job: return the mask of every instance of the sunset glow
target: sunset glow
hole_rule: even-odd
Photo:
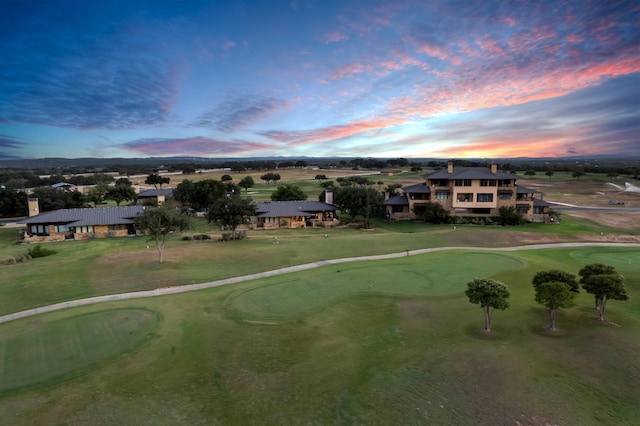
[[[191,1],[177,2],[137,1],[37,1],[5,0],[1,2],[0,85],[0,158],[193,156],[234,158],[239,157],[287,156],[480,158],[585,156],[590,155],[640,155],[640,8],[637,1],[538,1],[302,0]]]

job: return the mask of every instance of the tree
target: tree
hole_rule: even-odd
[[[545,174],[547,176],[550,178],[554,175],[554,172],[552,171],[546,171]]]
[[[468,298],[470,303],[479,304],[483,310],[485,319],[485,325],[484,329],[487,333],[491,332],[491,310],[496,309],[503,310],[509,307],[508,299],[510,294],[506,285],[498,281],[490,279],[475,279],[467,284],[468,287],[465,293]]]
[[[216,222],[221,225],[229,228],[232,232],[232,239],[236,240],[236,230],[239,225],[249,223],[250,217],[256,215],[256,207],[250,198],[243,198],[238,194],[234,194],[229,197],[222,198],[215,201],[213,205],[208,208],[207,217],[208,222]]]
[[[170,182],[170,178],[161,176],[157,173],[152,173],[147,176],[147,177],[144,184],[152,185],[157,189],[159,185],[161,189],[163,184],[167,184]]]
[[[436,224],[451,223],[451,216],[447,210],[443,206],[438,203],[430,202],[425,203],[427,204],[418,204],[414,206],[414,212],[417,216],[422,218],[426,222]]]
[[[278,188],[271,195],[271,201],[287,201],[306,200],[307,196],[297,185],[293,184],[287,184],[276,187]]]
[[[0,216],[5,217],[13,217],[26,215],[27,210],[27,196],[25,192],[8,189],[0,189]]]
[[[563,271],[554,269],[554,270],[541,271],[535,274],[532,280],[532,284],[535,288],[542,284],[546,282],[562,282],[568,287],[571,292],[575,293],[579,293],[579,286],[576,275]]]
[[[508,225],[522,225],[525,221],[521,213],[517,211],[516,206],[501,206],[499,209],[499,216],[501,225],[505,226]]]
[[[536,175],[536,172],[533,170],[527,170],[524,174],[526,175],[524,176],[532,177]]]
[[[240,181],[238,185],[243,188],[244,188],[246,193],[248,193],[248,189],[253,187],[255,184],[254,179],[250,176],[246,176]]]
[[[357,186],[345,186],[336,190],[334,198],[334,204],[338,206],[341,210],[349,214],[353,218],[359,216],[363,216],[366,228],[370,228],[370,217],[377,215],[382,215],[384,208],[383,203],[384,199],[381,193],[369,187]]]
[[[224,182],[229,182],[233,180],[233,178],[232,176],[228,174],[225,174],[221,176],[221,181]]]
[[[575,171],[572,173],[572,177],[576,178],[578,181],[580,178],[580,177],[584,176],[585,173],[582,171]]]
[[[266,181],[267,183],[272,182],[276,182],[280,180],[281,178],[281,176],[279,174],[270,172],[270,173],[263,174],[260,178],[262,180]]]
[[[206,179],[195,182],[186,179],[174,189],[174,198],[179,201],[187,204],[197,210],[202,210],[207,208],[211,205],[218,199],[226,196],[227,192],[227,186],[222,182],[212,179]]]
[[[595,306],[598,312],[600,322],[604,321],[604,317],[607,299],[624,301],[629,299],[624,283],[624,277],[620,274],[616,272],[613,266],[597,263],[584,266],[579,272],[581,278],[580,282],[584,290],[588,293],[594,295],[595,301]]]
[[[535,301],[540,304],[544,305],[549,311],[549,331],[556,331],[556,314],[558,309],[572,306],[576,293],[572,292],[565,282],[544,282],[535,287]]]
[[[115,186],[108,188],[105,195],[105,198],[115,201],[119,207],[121,202],[126,201],[132,201],[136,199],[136,194],[131,182],[127,178],[117,179]]]
[[[99,204],[103,203],[109,188],[106,184],[101,182],[94,186],[88,193],[86,197],[89,202],[93,202],[95,207]]]
[[[159,259],[159,263],[163,263],[163,253],[167,240],[173,232],[179,232],[189,229],[190,225],[189,217],[170,207],[164,205],[158,208],[146,208],[143,213],[135,217],[134,221],[137,228],[141,230],[153,240],[155,241]]]

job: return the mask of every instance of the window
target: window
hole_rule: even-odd
[[[54,230],[56,233],[63,232],[67,232],[69,231],[69,227],[66,225],[55,225]]]
[[[483,179],[481,180],[480,181],[480,186],[484,186],[484,187],[488,186],[492,186],[493,187],[497,186],[497,180],[491,179]]]
[[[75,232],[78,233],[88,233],[93,232],[93,225],[89,225],[91,226],[79,226],[75,228]]]
[[[512,180],[508,179],[501,179],[498,181],[498,185],[501,186],[511,186],[511,184]]]
[[[449,184],[449,180],[445,179],[435,179],[431,181],[431,185],[434,186],[448,186]]]
[[[445,200],[449,199],[449,197],[450,193],[447,191],[437,191],[436,194],[436,199],[439,200]]]
[[[458,193],[457,196],[457,201],[460,202],[472,202],[473,200],[473,194],[471,193]]]
[[[472,182],[471,179],[456,179],[454,183],[455,186],[472,186]]]
[[[477,202],[493,202],[493,193],[478,193],[477,196]]]
[[[507,200],[511,199],[511,197],[512,193],[504,192],[502,192],[498,194],[498,198],[501,200]]]
[[[31,232],[32,234],[41,235],[49,235],[49,229],[47,225],[32,225],[30,226]]]

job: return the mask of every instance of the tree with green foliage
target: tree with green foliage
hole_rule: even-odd
[[[532,284],[535,288],[543,283],[548,282],[562,282],[568,287],[571,292],[575,293],[579,293],[579,284],[576,275],[562,270],[553,269],[553,270],[540,271],[535,274],[532,280]]]
[[[501,206],[498,211],[499,214],[500,224],[504,226],[520,225],[524,223],[525,221],[522,214],[518,212],[515,206]]]
[[[443,206],[438,203],[430,202],[425,203],[427,204],[416,204],[413,209],[414,212],[418,218],[422,218],[425,222],[429,223],[438,224],[451,223],[451,216],[447,210]]]
[[[233,178],[232,176],[228,174],[225,174],[221,176],[221,181],[224,182],[229,182],[233,180]]]
[[[383,203],[384,199],[383,195],[379,192],[370,187],[358,186],[345,186],[336,190],[334,198],[334,204],[353,218],[361,215],[364,219],[364,225],[366,229],[370,228],[370,217],[378,215],[382,215],[384,211]]]
[[[95,207],[103,203],[106,197],[109,188],[106,183],[101,182],[96,185],[86,194],[86,198],[89,202],[93,202]]]
[[[168,184],[170,183],[170,179],[171,178],[162,176],[155,172],[148,175],[145,181],[145,184],[152,185],[157,189],[158,185],[161,189],[163,184]]]
[[[594,295],[595,305],[598,315],[600,321],[605,321],[605,311],[607,299],[624,301],[629,299],[624,283],[624,277],[615,270],[615,267],[599,263],[586,265],[579,271],[580,281],[584,290],[588,293]]]
[[[278,186],[276,190],[271,194],[271,201],[289,201],[306,200],[307,196],[297,185],[293,184],[286,184],[284,185]]]
[[[491,312],[495,309],[504,310],[510,306],[507,300],[510,296],[507,286],[503,283],[492,279],[475,279],[467,284],[468,289],[464,292],[468,298],[470,303],[479,304],[483,310],[485,319],[485,325],[484,329],[487,333],[491,332]]]
[[[523,174],[526,176],[530,178],[536,175],[536,172],[533,170],[528,170]]]
[[[237,185],[243,188],[244,188],[246,193],[248,193],[248,189],[253,187],[255,184],[254,179],[250,176],[245,176]]]
[[[24,216],[27,212],[27,194],[23,191],[17,191],[10,189],[0,189],[0,216],[5,217],[11,217]]]
[[[277,173],[270,172],[270,173],[263,174],[260,178],[260,179],[265,181],[268,183],[272,182],[276,182],[280,180],[281,178],[281,176]]]
[[[34,198],[38,198],[40,208],[40,212],[62,209],[83,207],[85,203],[85,196],[78,191],[67,191],[56,189],[49,187],[34,188],[32,195]]]
[[[572,306],[576,293],[571,291],[569,287],[563,282],[544,282],[535,287],[535,301],[544,306],[549,310],[549,330],[555,332],[556,330],[556,315],[558,309],[565,308]]]
[[[145,211],[134,218],[135,226],[155,241],[159,259],[159,263],[163,263],[163,253],[167,240],[172,233],[188,230],[190,226],[189,216],[180,213],[178,210],[165,205],[157,208],[146,208]]]
[[[108,188],[105,195],[105,199],[114,200],[118,206],[125,201],[134,201],[136,198],[136,194],[131,182],[126,178],[122,178],[117,180],[114,186]]]
[[[581,179],[579,178],[583,176],[586,174],[582,171],[578,170],[572,173],[572,177],[576,178],[577,180]]]
[[[250,217],[256,215],[256,205],[252,202],[251,198],[244,198],[237,194],[236,194],[216,200],[213,205],[208,208],[207,216],[208,223],[215,222],[231,230],[232,239],[236,240],[236,231],[237,227],[250,222]]]
[[[548,171],[546,171],[545,173],[546,177],[547,175],[550,179],[553,175],[554,177],[554,172],[550,170]]]
[[[227,185],[218,180],[210,179],[206,179],[195,182],[185,179],[174,189],[174,198],[184,204],[188,205],[197,210],[205,210],[217,200],[226,196],[227,192]]]

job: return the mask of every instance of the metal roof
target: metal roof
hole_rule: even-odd
[[[274,217],[313,216],[317,213],[337,210],[335,206],[327,203],[316,201],[273,201],[269,202],[256,202],[256,217]]]
[[[535,190],[520,186],[517,186],[517,193],[522,194],[532,194],[540,192],[536,190]]]
[[[429,187],[424,183],[418,183],[420,184],[416,184],[401,188],[404,193],[429,193],[431,192]]]
[[[164,195],[166,197],[173,197],[173,191],[175,191],[171,188],[167,188],[163,189],[151,189],[140,192],[137,197],[140,198],[152,197],[156,197],[160,195]]]
[[[383,205],[407,205],[409,204],[408,200],[406,196],[401,196],[397,195],[399,196],[394,196],[384,201]]]
[[[423,176],[427,179],[516,179],[517,176],[499,171],[495,173],[492,173],[490,168],[484,167],[454,167],[453,172],[449,174],[446,168],[442,170]]]
[[[122,206],[120,207],[82,208],[70,209],[63,209],[46,212],[30,217],[26,218],[19,222],[25,224],[66,224],[70,226],[112,225],[121,224],[129,224],[133,223],[133,218],[144,211],[144,207],[140,206]]]

